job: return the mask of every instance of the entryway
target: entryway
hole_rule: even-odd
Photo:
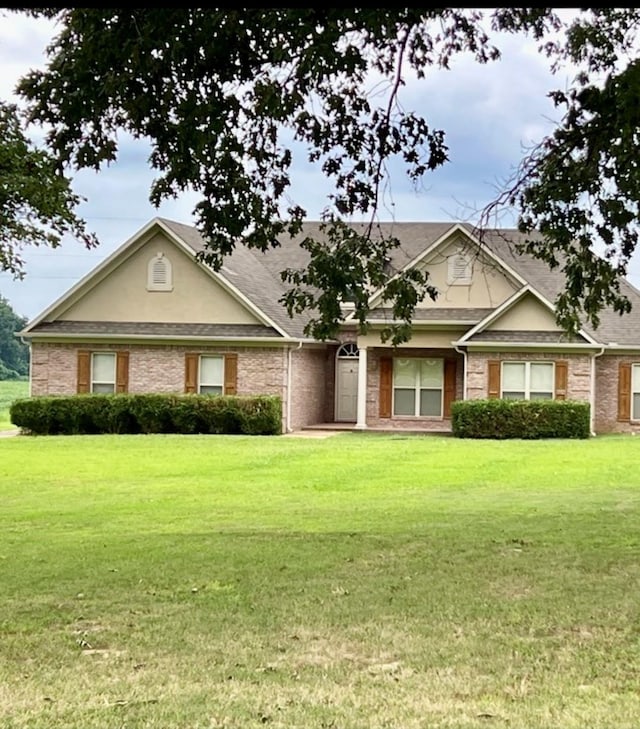
[[[336,384],[335,407],[335,418],[337,422],[355,422],[357,418],[358,363],[359,351],[357,345],[351,342],[341,345],[336,354]]]

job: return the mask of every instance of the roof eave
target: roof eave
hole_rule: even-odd
[[[492,341],[472,342],[462,339],[457,341],[452,342],[453,346],[494,351],[508,349],[555,349],[566,350],[568,349],[580,351],[596,350],[601,349],[601,345],[587,342],[583,343],[557,342],[530,342],[524,341],[520,342],[508,341]]]
[[[44,342],[48,341],[95,342],[111,342],[116,343],[121,341],[132,342],[138,341],[147,342],[151,340],[166,342],[202,342],[248,344],[303,344],[318,343],[312,339],[303,339],[291,337],[239,337],[195,335],[168,335],[148,334],[72,333],[47,333],[29,332],[21,335],[33,341]]]

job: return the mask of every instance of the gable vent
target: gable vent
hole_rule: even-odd
[[[158,252],[149,262],[147,272],[147,290],[152,291],[168,291],[172,290],[172,268],[170,260],[162,252]]]
[[[472,263],[470,257],[461,252],[459,252],[449,257],[448,262],[448,281],[449,285],[470,285],[472,276]]]

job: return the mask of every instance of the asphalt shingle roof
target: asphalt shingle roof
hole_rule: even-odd
[[[564,344],[569,343],[584,344],[589,342],[581,335],[568,335],[563,330],[553,331],[509,330],[484,330],[473,335],[465,341],[472,342],[511,342],[534,343]]]
[[[288,287],[281,281],[280,272],[286,268],[303,269],[309,261],[309,253],[299,246],[305,236],[320,234],[320,223],[308,222],[296,238],[284,237],[276,247],[266,252],[251,250],[239,244],[225,260],[219,274],[263,313],[283,332],[292,337],[305,338],[304,329],[310,318],[308,311],[290,318],[280,300]],[[32,331],[71,332],[73,326],[84,327],[83,332],[90,333],[88,327],[101,334],[107,325],[112,333],[191,336],[200,331],[202,336],[277,336],[278,332],[270,327],[236,325],[69,322],[40,322]],[[512,270],[552,304],[564,285],[564,275],[560,269],[550,270],[546,264],[528,255],[520,255],[515,252],[515,244],[523,238],[516,229],[503,229],[482,232],[481,242]],[[387,222],[374,225],[373,235],[394,235],[401,241],[400,246],[391,252],[391,266],[398,270],[410,264],[457,224],[449,222]],[[622,291],[629,297],[633,308],[631,313],[621,316],[610,310],[602,311],[599,329],[583,326],[584,331],[596,340],[605,343],[614,342],[620,345],[640,345],[640,293],[626,281],[622,281]],[[416,310],[415,320],[424,322],[450,318],[459,321],[479,322],[490,313],[490,309],[427,307]],[[206,249],[205,241],[195,227],[160,217],[161,222],[185,243],[195,254]],[[381,308],[371,313],[371,320],[388,320],[391,311]],[[461,224],[471,236],[480,237],[471,225]],[[363,231],[365,224],[354,224]]]
[[[41,334],[78,334],[88,336],[95,335],[99,336],[112,334],[138,336],[181,337],[205,338],[209,337],[235,339],[262,337],[278,338],[282,336],[274,329],[264,326],[249,324],[170,323],[146,322],[72,321],[57,320],[57,321],[39,323],[34,330]]]

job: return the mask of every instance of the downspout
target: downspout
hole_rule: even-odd
[[[292,432],[291,421],[292,399],[291,392],[292,394],[292,353],[295,348],[296,352],[302,348],[302,341],[299,341],[297,348],[288,347],[287,354],[288,354],[287,369],[287,382],[286,413],[286,432]]]
[[[467,354],[468,354],[466,350],[462,350],[456,345],[454,345],[454,350],[463,356],[463,400],[467,400]]]
[[[596,394],[596,358],[602,356],[605,350],[604,344],[603,346],[602,344],[600,352],[593,354],[591,358],[591,375],[590,402],[591,414],[590,421],[591,419],[590,428],[592,437],[596,436],[595,428]]]
[[[32,353],[32,341],[25,341],[24,336],[19,336],[20,340],[22,344],[28,346],[29,352],[29,376],[28,374],[29,380],[29,397],[32,397],[32,358],[33,360]]]

